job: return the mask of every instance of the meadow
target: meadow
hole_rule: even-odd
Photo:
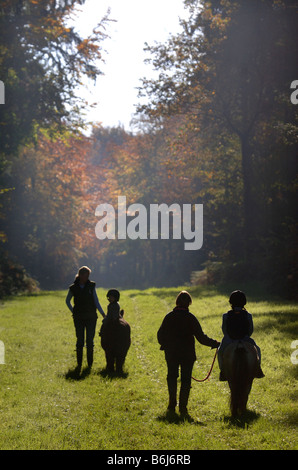
[[[132,331],[132,344],[125,363],[125,373],[122,377],[106,375],[104,354],[101,348],[98,333],[101,321],[99,317],[95,342],[95,356],[92,370],[88,372],[84,351],[84,364],[80,377],[74,376],[75,360],[75,336],[72,318],[65,304],[66,291],[42,292],[32,295],[15,296],[2,302],[0,306],[0,339],[5,345],[5,364],[0,364],[0,450],[99,450],[242,450],[293,450],[298,448],[298,410],[297,406],[298,390],[297,384],[298,366],[291,361],[291,343],[298,339],[298,311],[297,304],[271,297],[257,296],[247,291],[248,300],[247,309],[253,314],[255,330],[253,336],[262,351],[262,367],[266,377],[254,381],[248,404],[248,411],[241,421],[230,418],[228,384],[218,380],[219,372],[217,362],[208,381],[201,383],[193,382],[188,408],[192,419],[182,420],[179,415],[169,418],[166,413],[167,402],[166,369],[164,354],[157,343],[156,334],[163,318],[173,307],[179,288],[152,288],[144,290],[122,290],[120,302]],[[221,316],[228,308],[228,292],[209,287],[189,287],[193,300],[191,311],[197,316],[205,333],[216,339],[221,340]],[[197,360],[192,374],[198,378],[205,377],[212,362],[214,351],[196,342]],[[106,307],[105,289],[96,289],[102,306]]]

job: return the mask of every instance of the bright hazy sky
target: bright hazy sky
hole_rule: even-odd
[[[105,62],[99,65],[105,75],[99,76],[95,85],[88,85],[88,90],[81,90],[79,94],[91,103],[98,102],[97,107],[88,113],[87,119],[94,122],[101,122],[105,126],[116,126],[121,123],[126,130],[130,129],[129,124],[138,102],[136,87],[141,84],[140,78],[152,76],[152,66],[144,64],[144,59],[149,56],[143,51],[145,41],[151,46],[155,41],[164,43],[171,33],[180,32],[179,17],[184,18],[188,15],[183,4],[183,0],[86,0],[85,4],[80,7],[81,13],[79,13],[75,22],[76,28],[86,37],[91,34],[92,30],[104,15],[109,6],[111,10],[110,18],[118,21],[109,23],[106,31],[110,37],[102,42]]]

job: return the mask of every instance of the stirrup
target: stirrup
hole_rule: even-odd
[[[262,370],[260,366],[259,366],[255,374],[255,378],[261,378],[265,377],[265,375]]]

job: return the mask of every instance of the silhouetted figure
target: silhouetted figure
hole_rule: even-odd
[[[91,271],[87,266],[84,266],[79,269],[73,284],[69,287],[69,291],[66,298],[66,303],[73,315],[77,341],[76,344],[77,366],[78,372],[81,369],[83,356],[83,349],[85,341],[85,332],[86,334],[87,358],[88,367],[91,368],[93,363],[94,338],[95,334],[97,319],[97,315],[96,310],[98,309],[102,316],[105,317],[105,314],[100,304],[96,293],[95,282],[90,281],[89,278]],[[74,298],[74,306],[71,305],[71,299]]]
[[[165,351],[165,356],[168,370],[167,379],[169,398],[168,411],[174,411],[177,404],[177,379],[179,375],[179,366],[181,369],[181,385],[179,399],[179,410],[182,415],[188,415],[187,406],[191,385],[191,381],[193,365],[196,359],[195,346],[195,338],[203,345],[209,346],[216,349],[220,343],[204,334],[200,324],[196,317],[190,312],[188,308],[192,301],[190,294],[186,291],[181,291],[176,299],[176,307],[171,312],[166,315],[157,334],[158,342],[162,345],[160,349]]]
[[[218,352],[218,360],[220,371],[220,380],[223,381],[227,380],[223,366],[223,360],[224,352],[228,345],[234,342],[242,341],[247,342],[255,346],[258,356],[258,369],[256,372],[255,377],[260,378],[265,377],[260,367],[261,359],[261,352],[259,348],[251,337],[253,330],[253,322],[252,315],[245,309],[246,301],[246,296],[242,291],[237,290],[232,292],[229,299],[232,309],[223,315],[222,322],[222,329],[224,336],[221,342]]]
[[[106,368],[108,373],[114,372],[116,367],[116,374],[122,374],[124,362],[131,343],[130,332],[130,325],[123,319],[124,311],[120,309],[119,301],[120,297],[119,291],[115,289],[110,289],[107,294],[107,297],[109,301],[107,317],[103,320],[100,332],[101,340],[101,345],[105,352],[106,360]]]

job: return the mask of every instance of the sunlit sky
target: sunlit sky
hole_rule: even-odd
[[[103,55],[105,62],[99,65],[104,75],[98,77],[95,85],[88,83],[88,90],[80,89],[80,95],[90,103],[97,102],[97,106],[88,113],[86,119],[95,122],[101,122],[103,126],[110,127],[122,125],[129,131],[132,116],[135,111],[135,106],[139,100],[137,96],[138,92],[136,87],[140,86],[142,77],[153,77],[152,66],[144,64],[144,59],[149,57],[143,50],[145,41],[151,46],[156,42],[165,42],[171,33],[180,32],[179,18],[187,18],[187,12],[184,8],[183,0],[86,0],[85,4],[81,7],[75,22],[76,27],[84,37],[88,36],[110,7],[111,11],[110,18],[118,21],[108,23],[106,33],[111,37],[103,41],[102,46],[105,51]]]

